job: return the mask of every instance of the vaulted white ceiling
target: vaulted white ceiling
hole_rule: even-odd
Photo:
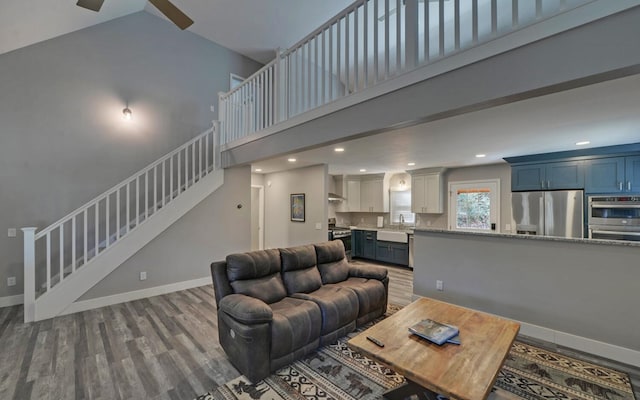
[[[172,2],[193,19],[195,23],[187,30],[263,63],[270,62],[277,48],[288,48],[350,4],[350,0],[172,0]],[[1,0],[0,5],[0,54],[133,13],[144,10],[154,15],[164,18],[154,7],[145,0],[106,0],[100,12],[95,12],[78,7],[75,0]]]

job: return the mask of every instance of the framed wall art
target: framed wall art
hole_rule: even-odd
[[[298,222],[305,222],[305,193],[300,194],[291,194],[290,197],[291,217],[291,221]]]

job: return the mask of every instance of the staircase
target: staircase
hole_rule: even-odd
[[[223,184],[223,171],[218,168],[218,124],[211,128],[143,169],[51,225],[39,231],[34,227],[23,228],[24,236],[24,321],[29,322],[50,318],[60,314],[72,303]]]

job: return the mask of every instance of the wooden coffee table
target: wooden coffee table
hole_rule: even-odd
[[[421,298],[348,341],[349,346],[367,356],[390,367],[397,372],[405,376],[407,384],[386,393],[384,397],[388,399],[429,399],[434,398],[434,393],[438,393],[454,399],[473,400],[485,399],[490,393],[502,365],[519,330],[518,323],[466,308],[427,298]],[[426,318],[457,326],[460,332],[461,345],[444,343],[441,347],[408,332],[409,327]],[[385,347],[379,347],[367,339],[368,335],[383,342]]]

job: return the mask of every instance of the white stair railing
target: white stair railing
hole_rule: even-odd
[[[25,321],[33,320],[36,298],[54,289],[78,269],[88,267],[94,260],[151,218],[161,209],[181,195],[204,177],[216,169],[218,160],[218,123],[213,127],[174,150],[49,226],[36,233],[37,228],[23,228],[24,236],[24,289]]]
[[[230,92],[219,95],[220,118],[222,124],[221,145],[227,144],[311,110],[343,98],[460,52],[496,39],[523,28],[596,1],[592,0],[358,0],[285,52],[277,55],[275,59]]]

